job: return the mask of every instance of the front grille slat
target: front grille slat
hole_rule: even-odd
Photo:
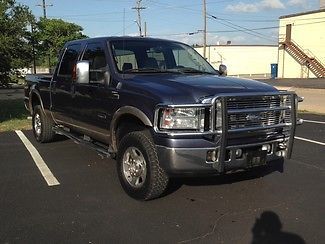
[[[284,102],[282,95],[272,95],[270,96],[240,97],[229,97],[226,99],[228,114],[227,112],[228,130],[232,131],[246,129],[253,129],[261,127],[274,126],[291,123],[291,100],[287,98]]]

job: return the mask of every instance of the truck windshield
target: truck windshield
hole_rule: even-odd
[[[199,73],[218,74],[209,63],[199,54],[192,48],[184,44],[170,41],[140,40],[120,40],[118,41],[112,41],[111,46],[115,62],[118,70],[122,73],[186,73],[197,74]]]

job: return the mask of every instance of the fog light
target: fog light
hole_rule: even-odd
[[[272,152],[271,151],[272,148],[271,144],[266,144],[262,146],[262,151],[267,151],[268,154]]]
[[[235,153],[236,158],[241,158],[243,153],[242,149],[237,149],[236,148]]]
[[[216,150],[210,150],[208,151],[207,152],[206,157],[206,161],[209,162],[215,162],[217,160],[216,155]]]

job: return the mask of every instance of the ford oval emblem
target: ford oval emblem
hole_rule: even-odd
[[[249,121],[255,122],[259,121],[261,117],[260,116],[260,115],[253,114],[249,114],[246,116],[246,120]]]

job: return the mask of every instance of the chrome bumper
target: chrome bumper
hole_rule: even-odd
[[[221,147],[211,148],[173,148],[162,146],[157,146],[158,155],[161,165],[169,174],[183,175],[210,174],[219,174],[241,169],[246,169],[263,165],[263,164],[252,165],[251,161],[248,157],[249,153],[261,150],[262,146],[268,144],[272,145],[271,150],[266,156],[266,163],[282,158],[286,153],[286,149],[280,147],[284,144],[285,140],[279,139],[260,143],[232,146],[225,148],[225,159],[222,163],[222,167],[218,168],[214,167],[216,163],[207,161],[208,152],[215,151],[217,155]],[[237,158],[235,153],[237,149],[242,149],[243,152],[241,157]],[[221,163],[217,164],[221,166]]]

